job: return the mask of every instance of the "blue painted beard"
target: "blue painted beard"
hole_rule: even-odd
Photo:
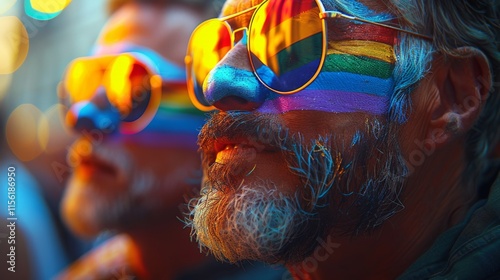
[[[202,187],[201,196],[190,201],[190,211],[185,218],[201,247],[208,248],[217,258],[233,262],[249,259],[273,263],[295,263],[303,260],[312,253],[320,240],[326,240],[329,234],[344,234],[359,235],[373,230],[402,208],[399,196],[407,170],[401,156],[390,125],[383,125],[376,119],[367,121],[367,131],[358,131],[349,143],[339,144],[334,135],[319,135],[314,139],[306,140],[299,134],[292,135],[289,130],[280,124],[275,115],[258,115],[240,112],[214,114],[200,132],[199,145],[203,154],[204,181]],[[280,149],[291,173],[295,175],[300,183],[286,188],[296,190],[290,194],[282,192],[272,178],[262,178],[248,184],[244,179],[252,173],[252,166],[245,166],[244,159],[226,164],[217,164],[213,148],[217,138],[230,137],[252,139],[255,146],[263,145],[267,149]]]

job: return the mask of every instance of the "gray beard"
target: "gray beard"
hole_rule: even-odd
[[[122,229],[130,225],[134,225],[141,221],[141,217],[154,213],[155,202],[145,203],[147,200],[147,193],[152,192],[157,185],[161,185],[159,181],[154,178],[153,174],[141,170],[139,171],[134,171],[130,174],[127,189],[120,190],[113,193],[109,191],[101,191],[108,186],[91,186],[92,182],[83,182],[76,178],[71,178],[69,182],[68,188],[74,188],[79,190],[77,195],[85,198],[88,203],[82,204],[77,213],[80,222],[104,230],[115,230]]]
[[[263,261],[269,263],[296,263],[302,261],[311,254],[318,244],[318,240],[325,240],[329,234],[346,235],[358,235],[372,231],[403,207],[399,197],[407,171],[393,132],[389,126],[382,126],[378,120],[367,121],[366,132],[357,131],[350,143],[334,144],[332,135],[320,136],[307,143],[300,135],[292,136],[281,127],[274,133],[279,135],[273,145],[279,145],[291,172],[298,176],[302,184],[295,187],[296,191],[294,195],[286,195],[280,192],[270,179],[249,185],[230,175],[235,166],[205,165],[206,176],[200,197],[192,199],[186,221],[192,228],[192,234],[197,240],[202,248],[207,248],[218,258],[225,261],[234,262],[247,259]],[[211,131],[217,130],[217,122],[225,123],[229,117],[239,124],[249,124],[237,127],[243,131],[256,127],[265,130],[268,134],[278,125],[266,123],[272,121],[261,117],[257,118],[244,114],[235,113],[220,117],[216,116],[204,127],[209,127]],[[202,130],[200,137],[200,143],[203,148],[206,131]],[[345,155],[351,150],[357,153],[349,159]],[[224,133],[237,133],[242,132],[226,129]]]
[[[103,231],[121,231],[146,224],[152,220],[164,219],[166,215],[172,216],[172,211],[178,211],[182,201],[175,205],[165,205],[165,196],[169,195],[168,191],[176,181],[168,177],[172,174],[167,172],[161,177],[146,167],[135,165],[125,150],[118,151],[112,148],[97,145],[91,148],[121,168],[126,177],[119,180],[116,186],[97,185],[92,181],[81,181],[75,174],[70,178],[62,204],[73,203],[78,204],[78,209],[73,210],[68,219],[76,219],[84,227],[96,229]],[[185,184],[189,184],[187,177]]]

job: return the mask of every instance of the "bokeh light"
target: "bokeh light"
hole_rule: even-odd
[[[64,123],[61,112],[67,111],[64,108],[65,106],[61,104],[55,104],[44,112],[44,117],[39,120],[38,127],[38,138],[39,144],[42,149],[45,153],[52,154],[56,154],[64,151],[68,147],[69,147],[76,137]]]
[[[0,15],[1,15],[7,12],[15,4],[17,0],[1,0],[0,3]]]
[[[12,75],[1,75],[0,73],[0,103],[6,95],[7,90],[9,87],[11,83],[12,79]]]
[[[29,48],[29,37],[26,29],[21,21],[16,16],[6,16],[4,17],[0,17],[0,38],[3,38],[0,41],[0,75],[10,74],[16,71],[24,62],[27,56]]]
[[[65,9],[71,2],[71,0],[30,0],[31,6],[33,9],[39,12],[49,14],[58,13]]]
[[[71,1],[65,0],[25,0],[24,5],[25,13],[32,18],[38,20],[50,20],[58,16],[62,11]],[[64,7],[61,10],[60,7]]]
[[[6,136],[7,142],[14,155],[21,161],[29,161],[34,159],[40,155],[42,151],[42,147],[39,145],[38,134],[38,126],[39,124],[47,121],[41,111],[35,106],[31,104],[22,104],[15,109],[10,115],[7,121],[6,128]]]

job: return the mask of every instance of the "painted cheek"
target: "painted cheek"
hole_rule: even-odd
[[[160,107],[154,118],[152,120],[143,130],[138,133],[126,136],[130,141],[147,145],[160,146],[166,146],[183,147],[196,149],[196,142],[198,133],[204,123],[205,116],[202,113],[194,114],[183,112],[178,112]]]
[[[197,135],[198,131],[203,125],[205,116],[202,114],[190,114],[179,112],[163,111],[160,107],[160,109],[152,120],[148,125],[143,131],[148,132],[155,132],[169,134],[190,134]]]
[[[394,88],[392,74],[394,67],[394,57],[392,47],[378,44],[379,50],[367,52],[363,50],[363,54],[352,54],[347,52],[360,52],[360,48],[343,44],[337,50],[333,45],[329,50],[321,72],[314,82],[300,92],[289,95],[279,95],[266,101],[258,110],[264,113],[282,113],[294,110],[314,110],[318,111],[342,113],[364,112],[377,115],[387,113],[389,100]],[[372,42],[364,42],[365,47],[378,47]]]
[[[348,73],[321,73],[312,84],[303,90],[297,93],[289,95],[274,95],[275,98],[267,100],[257,111],[264,113],[282,113],[295,110],[311,110],[327,112],[345,113],[364,112],[377,115],[387,113],[389,98],[393,90],[393,78],[384,79],[369,77],[362,77]]]

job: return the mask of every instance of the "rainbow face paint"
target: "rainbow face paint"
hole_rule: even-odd
[[[259,111],[265,113],[281,113],[293,110],[316,110],[328,112],[346,113],[355,112],[365,112],[373,114],[383,114],[387,111],[389,99],[393,91],[394,83],[392,77],[395,61],[394,48],[396,31],[387,28],[366,24],[355,23],[349,20],[337,19],[332,21],[327,25],[328,35],[328,44],[324,63],[320,73],[312,83],[300,92],[290,95],[274,95],[264,102]],[[295,80],[293,75],[300,76],[303,70],[299,67],[290,74],[288,79]]]
[[[108,133],[118,131],[122,134],[136,134],[140,132],[169,134],[174,135],[178,133],[195,135],[202,124],[202,115],[192,105],[187,94],[184,69],[166,60],[155,52],[144,47],[127,44],[121,44],[99,48],[94,52],[99,55],[76,59],[68,67],[60,92],[61,102],[67,106],[66,122],[69,127],[84,129],[96,129]]]
[[[188,48],[186,59],[188,78],[188,87],[192,101],[199,109],[206,110],[214,109],[212,105],[224,96],[224,86],[229,84],[230,95],[260,104],[257,110],[264,112],[284,112],[292,110],[318,110],[330,112],[366,112],[376,114],[382,114],[387,111],[389,99],[394,87],[392,76],[396,60],[394,52],[398,31],[430,40],[430,37],[400,28],[387,21],[392,17],[386,13],[378,14],[356,2],[355,10],[377,21],[351,16],[335,10],[327,11],[320,0],[293,1],[289,0],[267,0],[260,4],[221,18],[209,20],[203,23],[193,32]],[[261,93],[262,87],[250,87],[254,82],[242,82],[236,77],[248,77],[248,68],[241,68],[225,61],[239,61],[241,52],[234,50],[238,47],[246,48],[251,71],[256,79],[266,89]],[[222,71],[231,78],[225,79],[217,71]],[[228,81],[234,78],[233,83]]]

